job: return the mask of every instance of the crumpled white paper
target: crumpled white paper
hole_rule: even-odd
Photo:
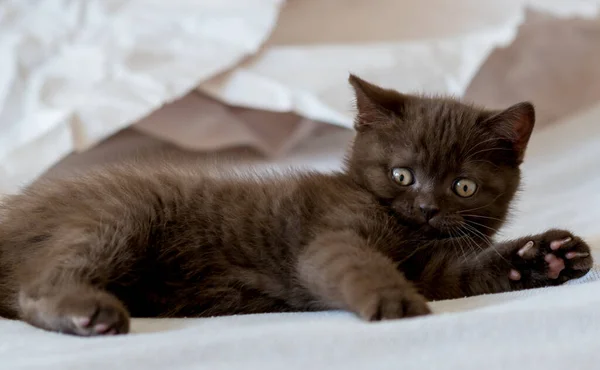
[[[165,103],[181,97],[204,80],[231,67],[242,58],[255,52],[274,26],[282,0],[88,0],[73,1],[53,0],[10,0],[0,2],[0,193],[14,190],[20,185],[28,182],[73,150],[83,150],[145,116]]]
[[[202,84],[200,90],[229,104],[278,111],[291,111],[310,118],[349,127],[352,121],[351,91],[345,82],[350,71],[370,81],[405,92],[463,95],[470,81],[493,49],[511,43],[524,17],[526,8],[548,12],[560,17],[577,16],[595,17],[598,13],[600,0],[518,0],[496,1],[464,0],[453,1],[439,0],[370,0],[348,4],[347,0],[291,0],[290,4],[283,12],[272,37],[260,54],[226,74],[220,75]]]

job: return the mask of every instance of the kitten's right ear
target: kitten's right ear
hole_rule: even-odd
[[[375,127],[392,123],[394,116],[401,116],[405,106],[408,102],[409,96],[400,93],[394,90],[382,88],[366,81],[350,73],[348,81],[355,91],[356,105],[358,112],[355,122],[355,130],[363,130],[371,127]]]
[[[535,110],[533,105],[529,102],[521,102],[493,115],[483,122],[488,125],[501,136],[507,139],[511,142],[514,149],[517,155],[517,160],[519,164],[523,161],[525,151],[533,130],[535,123]]]

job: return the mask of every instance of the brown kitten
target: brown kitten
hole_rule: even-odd
[[[357,98],[356,138],[343,171],[334,174],[296,173],[272,177],[229,175],[172,163],[123,164],[65,180],[43,181],[8,199],[0,208],[0,316],[22,319],[40,328],[79,335],[123,334],[129,330],[129,316],[161,317],[204,316],[270,312],[339,309],[352,311],[367,320],[391,319],[428,314],[427,301],[553,285],[584,275],[593,264],[586,243],[568,232],[557,230],[493,245],[490,239],[503,223],[520,180],[519,168],[534,124],[534,110],[530,103],[521,103],[502,111],[487,111],[449,99],[414,97],[383,89],[353,76],[349,77]]]

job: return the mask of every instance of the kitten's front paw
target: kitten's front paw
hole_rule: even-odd
[[[550,230],[545,233],[528,238],[524,238],[515,252],[511,261],[514,268],[510,270],[509,277],[515,284],[519,284],[526,288],[538,287],[561,284],[569,280],[581,277],[589,271],[593,264],[589,246],[581,239],[564,230]]]
[[[383,288],[367,296],[359,309],[359,315],[364,319],[370,321],[375,321],[395,319],[425,315],[431,313],[426,300],[423,296],[407,288],[391,287],[387,288]]]

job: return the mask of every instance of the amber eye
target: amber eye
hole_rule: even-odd
[[[414,178],[413,174],[411,170],[407,168],[393,168],[392,171],[392,179],[397,183],[400,185],[404,186],[408,186],[413,184],[414,182]]]
[[[459,196],[465,198],[471,197],[475,193],[477,189],[477,185],[474,181],[464,178],[455,181],[453,187],[454,192]]]

